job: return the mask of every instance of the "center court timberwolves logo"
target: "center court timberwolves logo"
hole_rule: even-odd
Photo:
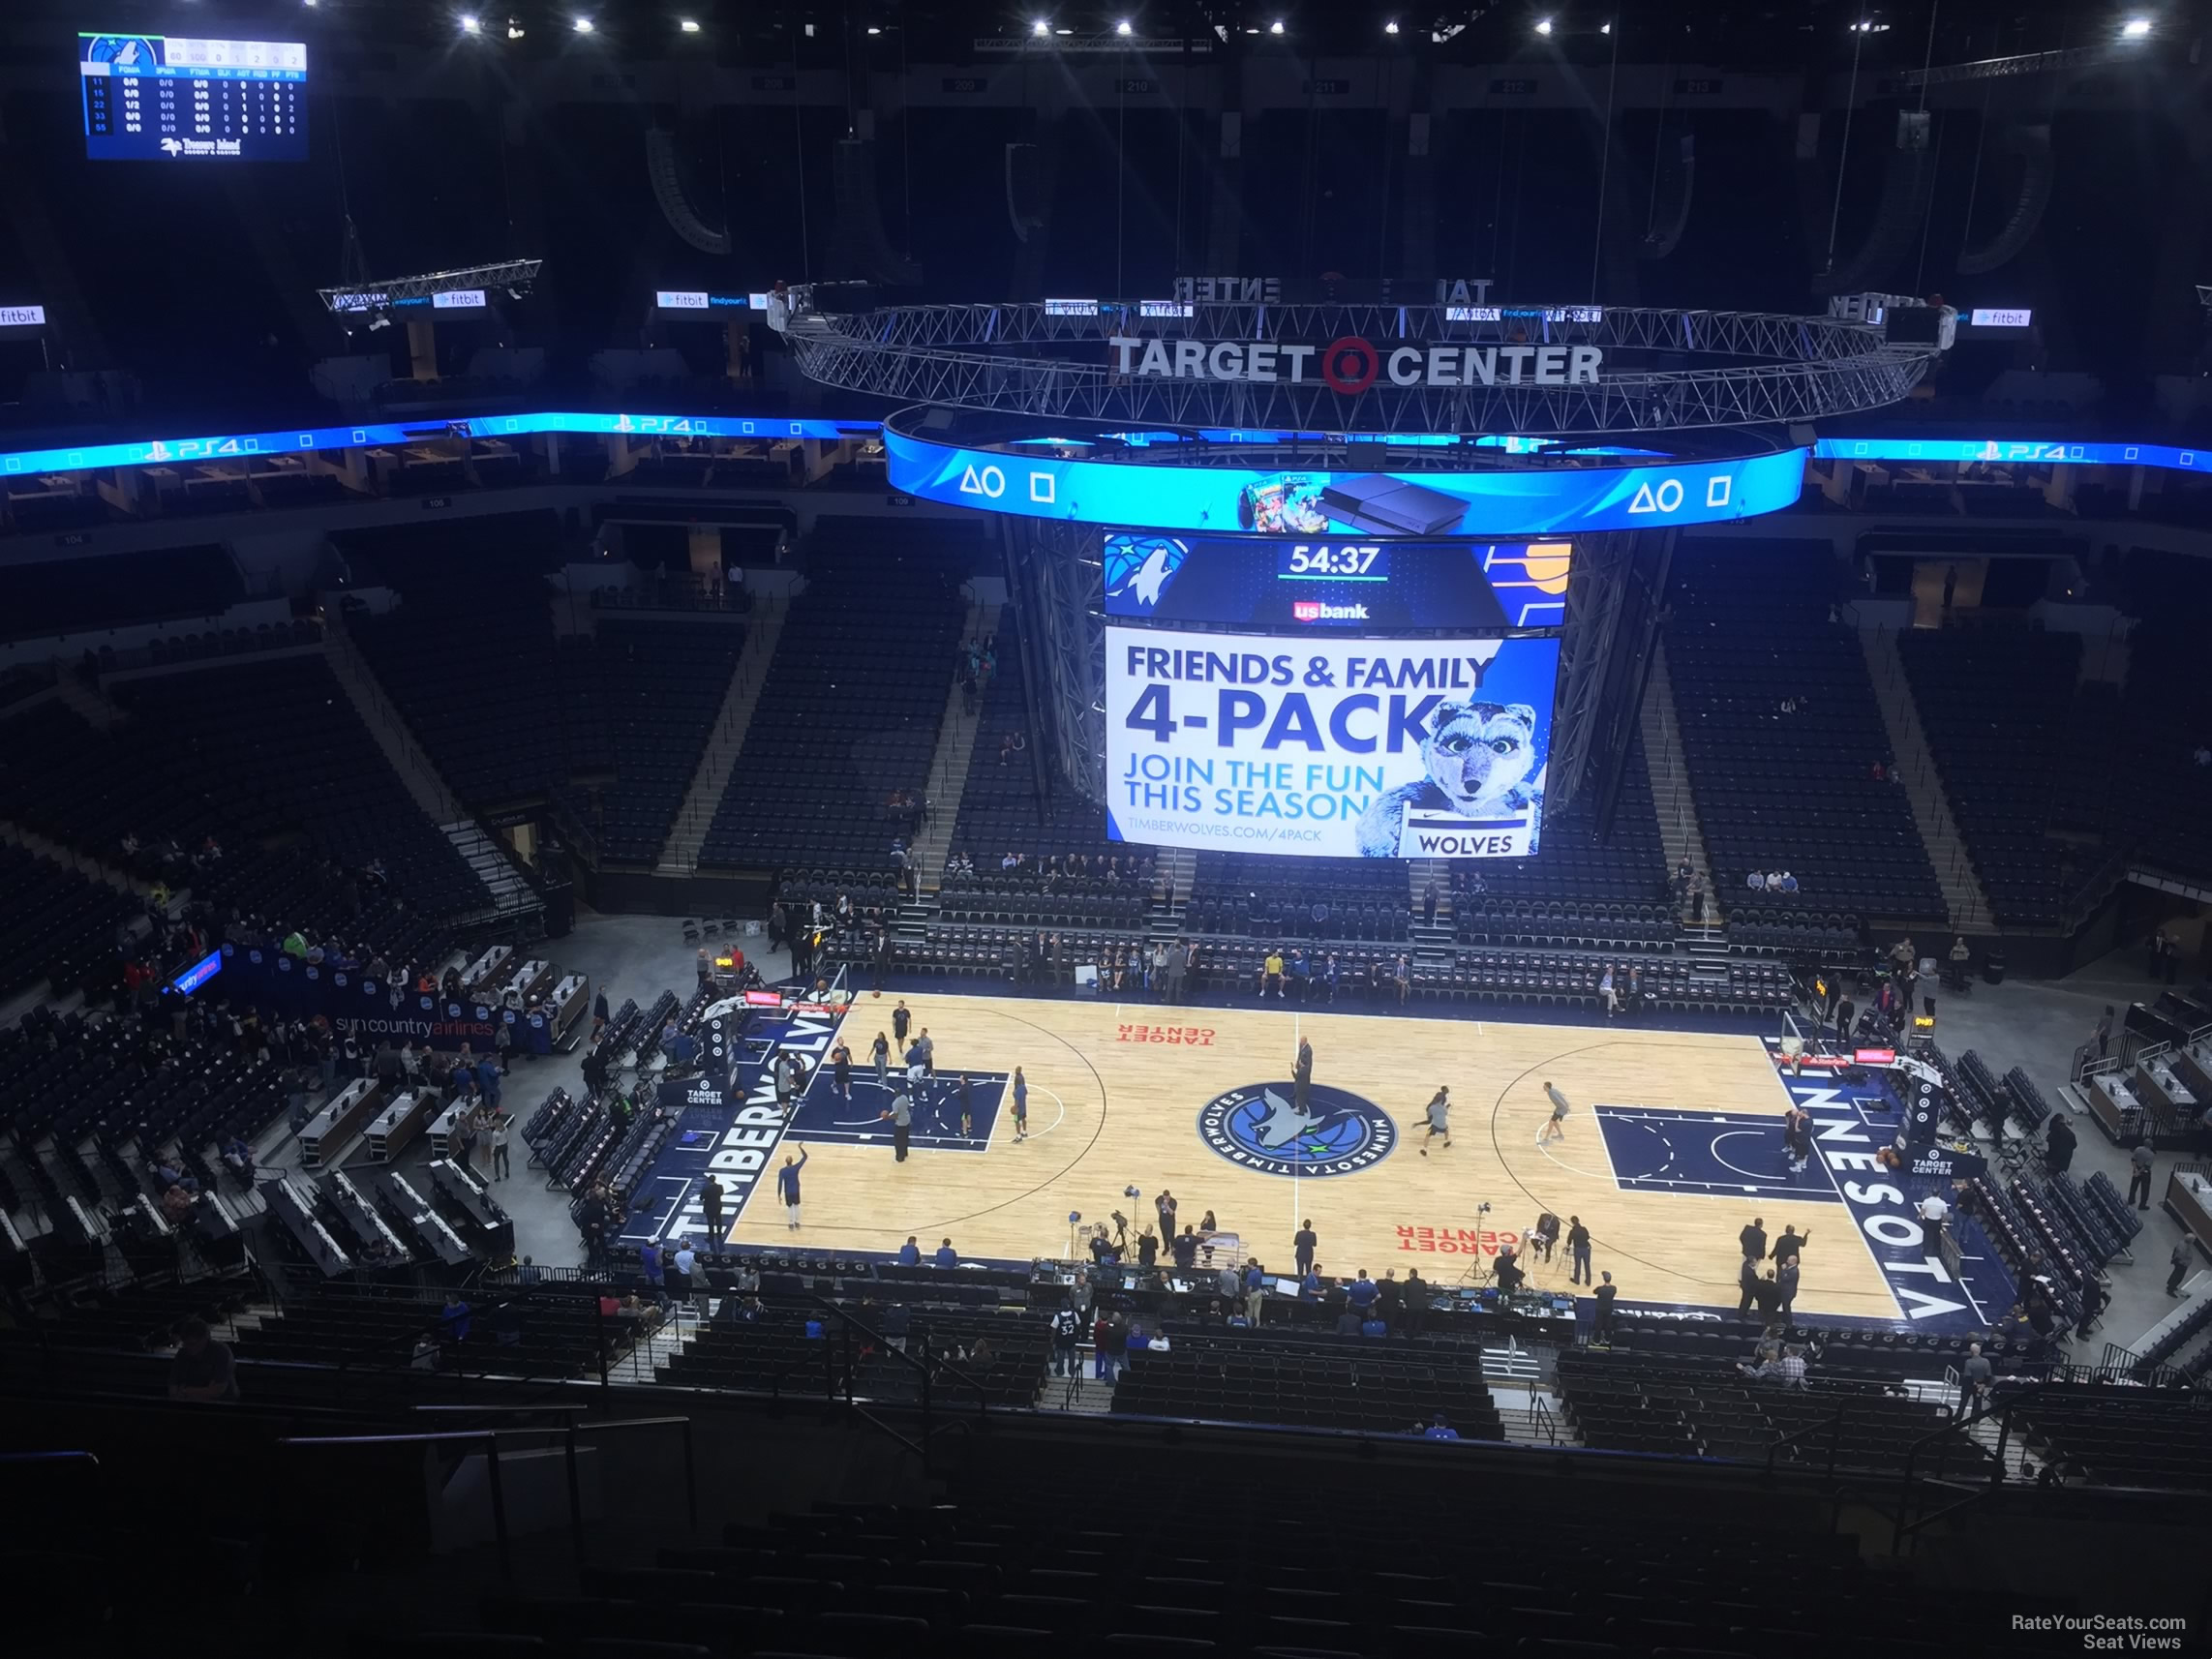
[[[1305,1110],[1293,1105],[1293,1084],[1283,1081],[1241,1086],[1214,1099],[1200,1110],[1197,1126],[1201,1139],[1221,1156],[1241,1166],[1264,1174],[1306,1177],[1348,1175],[1374,1165],[1389,1154],[1397,1140],[1397,1128],[1379,1106],[1346,1090],[1314,1084]]]

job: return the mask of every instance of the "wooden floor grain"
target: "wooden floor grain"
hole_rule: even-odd
[[[1156,1005],[923,995],[906,1001],[933,1037],[939,1075],[1023,1066],[1030,1088],[1030,1138],[1016,1145],[1010,1112],[1001,1110],[987,1154],[915,1151],[903,1165],[881,1144],[812,1146],[804,1179],[803,1228],[792,1233],[772,1190],[762,1191],[732,1234],[737,1245],[892,1251],[913,1234],[926,1255],[947,1236],[964,1255],[1017,1259],[1068,1253],[1071,1210],[1099,1222],[1118,1207],[1136,1223],[1153,1222],[1152,1196],[1166,1184],[1189,1222],[1209,1210],[1268,1267],[1291,1271],[1291,1236],[1300,1219],[1312,1219],[1324,1273],[1418,1269],[1426,1280],[1455,1282],[1485,1271],[1490,1255],[1473,1251],[1480,1234],[1524,1231],[1542,1210],[1580,1216],[1594,1235],[1594,1266],[1611,1270],[1625,1301],[1735,1305],[1738,1229],[1756,1213],[1773,1232],[1811,1223],[1797,1312],[1894,1319],[1898,1310],[1842,1205],[1620,1191],[1591,1107],[1602,1103],[1781,1115],[1787,1101],[1762,1045],[1752,1037],[1368,1015],[1289,1009],[1168,1009]],[[1316,1047],[1315,1082],[1345,1088],[1379,1105],[1399,1126],[1398,1147],[1376,1166],[1348,1175],[1295,1180],[1238,1168],[1200,1140],[1197,1116],[1210,1098],[1240,1085],[1288,1077],[1299,1035]],[[1439,1083],[1453,1091],[1453,1145],[1420,1156],[1422,1108]],[[890,1002],[862,999],[843,1030],[856,1054],[889,1024]],[[1550,1081],[1573,1103],[1563,1138],[1539,1147]],[[1531,1284],[1565,1288],[1569,1270],[1563,1247],[1551,1264],[1530,1262]],[[1185,1041],[1146,1040],[1171,1028]]]

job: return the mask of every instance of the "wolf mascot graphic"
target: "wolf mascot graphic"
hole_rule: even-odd
[[[1522,813],[1540,803],[1541,781],[1529,782],[1536,762],[1534,740],[1535,711],[1530,705],[1446,702],[1437,709],[1420,748],[1426,776],[1392,790],[1379,798],[1360,818],[1356,830],[1362,857],[1398,858],[1406,808],[1457,812],[1476,817]]]

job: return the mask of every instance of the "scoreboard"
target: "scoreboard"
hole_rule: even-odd
[[[307,58],[302,43],[217,40],[136,34],[81,32],[77,38],[87,154],[93,160],[152,160],[306,161]]]

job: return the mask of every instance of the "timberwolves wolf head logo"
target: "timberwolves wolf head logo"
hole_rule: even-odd
[[[1187,558],[1188,548],[1180,540],[1159,536],[1118,535],[1106,537],[1104,547],[1105,587],[1107,597],[1128,600],[1132,611],[1156,609],[1167,586]]]
[[[1438,709],[1420,747],[1426,778],[1398,787],[1379,798],[1360,818],[1357,834],[1363,857],[1397,858],[1406,806],[1464,813],[1471,817],[1525,813],[1541,792],[1540,784],[1528,784],[1537,763],[1534,739],[1535,711],[1530,705],[1446,702]]]
[[[1394,1147],[1397,1131],[1391,1120],[1374,1103],[1344,1090],[1322,1085],[1311,1086],[1304,1109],[1295,1104],[1294,1085],[1287,1081],[1243,1086],[1213,1099],[1200,1112],[1197,1131],[1209,1147],[1230,1161],[1261,1173],[1308,1177],[1348,1174],[1379,1161]]]

